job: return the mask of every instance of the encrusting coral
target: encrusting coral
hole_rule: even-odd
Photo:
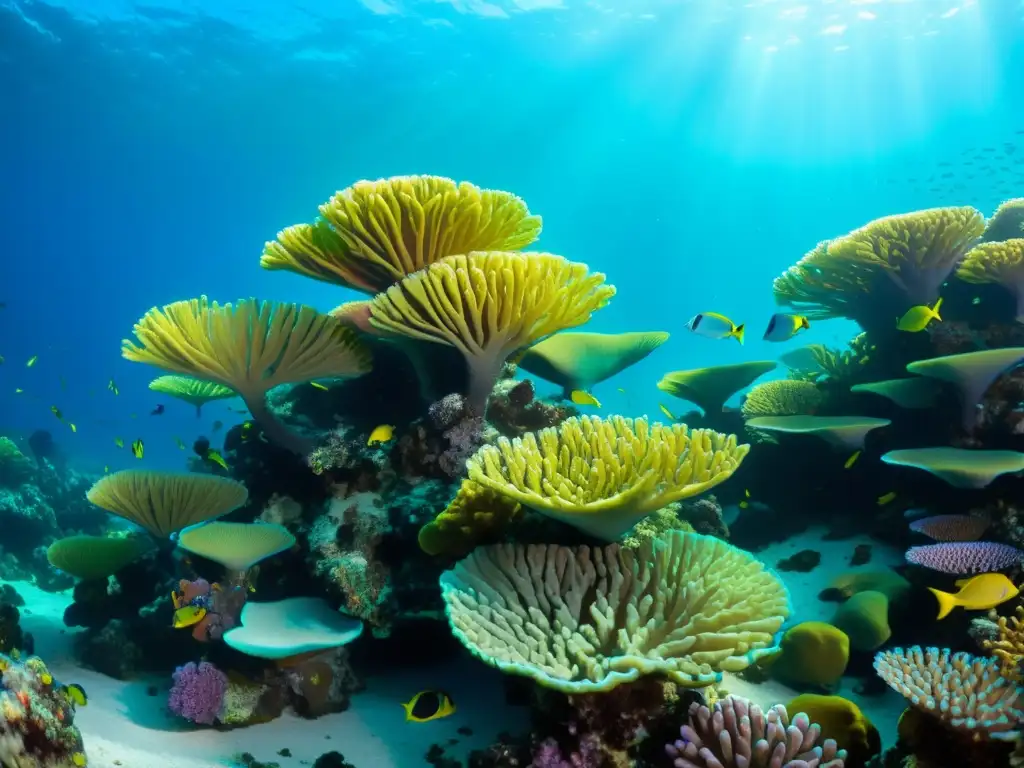
[[[736,437],[680,424],[668,425],[614,416],[606,420],[596,417],[572,417],[558,426],[512,440],[500,437],[496,444],[483,446],[467,462],[470,480],[605,541],[615,541],[641,519],[672,502],[702,494],[729,478],[747,454],[750,446],[737,443]]]
[[[136,341],[126,340],[121,344],[124,359],[150,364],[175,373],[203,378],[231,388],[243,399],[251,414],[270,438],[280,445],[301,455],[308,455],[315,446],[285,427],[267,406],[266,397],[268,391],[282,384],[325,378],[355,376],[367,372],[371,364],[370,356],[353,330],[340,321],[303,305],[262,302],[245,298],[234,305],[211,302],[205,297],[177,302],[149,310],[134,326]]]
[[[1024,231],[1019,231],[1016,238],[998,242],[991,242],[980,244],[969,251],[957,271],[957,277],[966,282],[978,284],[991,283],[1001,285],[1013,295],[1016,303],[1016,320],[1024,323],[1024,238]]]
[[[739,671],[777,651],[777,636],[791,609],[785,586],[754,557],[718,539],[675,530],[630,550],[613,544],[602,548],[502,544],[478,548],[440,578],[447,615],[454,634],[478,659],[507,673],[531,677],[542,686],[572,694],[605,691],[647,675],[663,675],[681,686],[699,688],[720,681],[722,671]]]
[[[524,201],[509,192],[481,189],[472,184],[431,175],[415,175],[360,182],[338,192],[318,209],[322,218],[314,224],[292,225],[278,234],[276,241],[266,243],[260,265],[269,270],[283,269],[371,294],[386,290],[389,286],[447,256],[487,250],[517,251],[537,240],[541,230],[541,218],[530,214]]]
[[[615,289],[606,283],[602,273],[590,273],[585,264],[574,263],[554,254],[484,251],[444,258],[413,274],[374,297],[370,303],[370,324],[383,334],[449,345],[460,351],[466,361],[469,380],[466,394],[469,406],[477,416],[484,416],[487,399],[509,356],[517,350],[529,346],[557,332],[584,324],[614,296]]]

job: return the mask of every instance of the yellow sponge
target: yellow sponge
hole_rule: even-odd
[[[522,507],[518,502],[470,480],[464,480],[458,492],[447,508],[438,514],[435,519],[422,527],[418,536],[419,545],[424,552],[431,555],[463,556],[481,543],[494,543],[485,540],[489,538],[497,541],[508,524],[521,517]]]
[[[868,759],[881,751],[881,743],[878,731],[868,718],[866,718],[855,703],[841,696],[802,694],[793,699],[787,706],[787,711],[792,715],[803,712],[808,716],[811,722],[818,724],[821,729],[821,740],[831,739],[835,741],[840,749],[845,749],[848,754],[845,765],[851,768],[864,765]]]
[[[781,652],[771,665],[771,671],[774,676],[787,682],[831,686],[839,680],[846,668],[849,659],[850,641],[847,635],[835,626],[821,622],[803,622],[787,630],[780,644]]]

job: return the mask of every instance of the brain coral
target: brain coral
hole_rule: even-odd
[[[777,650],[778,634],[790,611],[789,596],[782,582],[751,555],[718,539],[676,530],[631,550],[614,544],[603,548],[503,544],[480,548],[440,577],[446,612],[455,635],[481,660],[508,673],[530,676],[543,686],[569,693],[603,692],[647,674],[661,674],[686,687],[704,687],[721,679],[721,671],[738,671]]]

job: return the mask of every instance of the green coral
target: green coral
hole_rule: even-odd
[[[823,405],[825,398],[824,394],[813,382],[788,379],[765,382],[754,386],[743,401],[742,413],[745,418],[765,416],[812,415]]]
[[[257,711],[261,696],[266,689],[265,686],[256,684],[235,675],[229,675],[229,682],[227,686],[218,719],[223,725],[249,725],[259,721]]]
[[[855,377],[862,367],[868,363],[871,353],[875,351],[876,345],[872,344],[864,332],[851,339],[846,350],[834,349],[821,344],[808,345],[808,349],[815,360],[815,368],[807,370],[792,370],[789,375],[789,379],[811,382],[815,382],[825,379],[832,382],[846,382]]]
[[[0,486],[7,487],[18,487],[32,475],[33,463],[24,455],[13,441],[5,437],[0,437]]]

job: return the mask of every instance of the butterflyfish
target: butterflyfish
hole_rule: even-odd
[[[375,444],[387,442],[391,440],[393,436],[394,429],[393,425],[382,424],[376,427],[371,433],[367,441],[367,446],[371,446]]]
[[[746,328],[743,324],[737,325],[731,320],[723,315],[712,312],[696,314],[687,324],[687,328],[692,332],[707,338],[718,339],[734,338],[742,345]]]
[[[323,391],[327,391],[330,389],[325,385],[317,381],[313,381],[309,384],[315,388]]]
[[[173,627],[176,629],[187,628],[199,623],[204,619],[207,613],[206,609],[200,606],[186,605],[175,610],[173,617]]]
[[[673,421],[678,421],[677,417],[663,404],[659,403],[659,408],[662,413],[669,419]]]
[[[405,717],[406,721],[421,723],[446,717],[455,713],[456,708],[450,696],[442,691],[429,690],[415,694],[409,702],[400,704],[405,710]]]
[[[592,394],[582,390],[573,390],[570,395],[570,399],[574,404],[579,405],[593,406],[598,408],[602,407],[600,401],[594,396]]]
[[[967,610],[990,610],[1014,598],[1020,593],[1016,585],[1003,573],[986,573],[956,581],[956,586],[960,587],[959,591],[953,594],[932,588],[928,588],[938,600],[939,608],[937,619],[944,619],[955,607],[961,607]]]
[[[32,356],[26,363],[26,367],[30,368],[34,366],[38,360],[38,356]]]
[[[901,331],[910,332],[919,332],[924,330],[932,320],[942,321],[939,312],[943,299],[940,297],[936,302],[934,306],[930,308],[926,305],[919,305],[911,308],[897,321],[897,329]]]
[[[765,341],[780,342],[788,341],[801,331],[810,328],[808,317],[786,313],[774,313],[770,319],[763,338]]]
[[[861,450],[857,450],[848,458],[844,464],[844,469],[850,469],[854,465],[861,455],[862,451]]]
[[[131,449],[134,456],[138,459],[142,459],[144,455],[144,445],[142,440],[134,440],[131,445]]]

